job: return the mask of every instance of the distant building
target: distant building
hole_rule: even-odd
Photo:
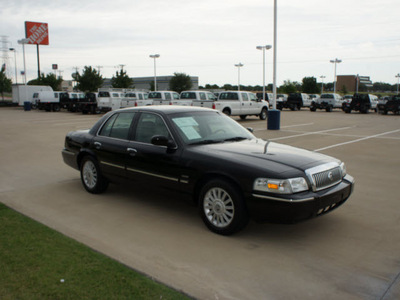
[[[337,91],[339,91],[343,90],[343,86],[349,92],[355,92],[357,89],[357,80],[360,88],[361,84],[362,85],[368,88],[373,86],[369,76],[346,75],[345,75],[338,75],[337,78],[337,82],[336,87]],[[358,81],[357,79],[358,76]]]
[[[61,91],[70,92],[74,91],[73,90],[73,81],[71,80],[63,80],[61,84]]]
[[[149,91],[154,82],[154,76],[150,76],[152,77],[132,77],[134,89],[141,90]],[[175,76],[157,76],[157,90],[169,90],[169,84],[170,80]],[[190,76],[192,83],[192,89],[194,90],[199,88],[199,78],[196,76]],[[102,88],[111,88],[111,79],[107,78],[106,78],[103,83]]]

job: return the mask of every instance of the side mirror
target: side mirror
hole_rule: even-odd
[[[247,127],[249,128],[245,128],[250,132],[253,133],[254,131],[254,129],[250,127]]]
[[[152,137],[151,142],[154,145],[159,146],[163,146],[168,148],[169,149],[176,149],[177,147],[174,141],[169,139],[167,138],[169,137],[158,135],[156,135]]]

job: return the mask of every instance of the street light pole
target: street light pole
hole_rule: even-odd
[[[26,73],[26,69],[25,54],[25,44],[29,43],[29,39],[20,39],[22,40],[18,40],[18,44],[22,44],[23,50],[23,55],[24,71],[24,84],[27,85]]]
[[[155,55],[150,55],[149,57],[154,59],[154,91],[157,91],[157,83],[156,68],[156,59],[160,57],[160,55],[158,54],[153,54]]]
[[[15,66],[15,84],[19,83],[17,81],[17,68],[16,53],[16,49],[14,48],[9,48],[9,50],[14,52]]]
[[[325,77],[326,79],[326,76],[322,75],[321,77],[320,75],[321,81],[321,95],[323,92],[323,81]]]
[[[264,51],[263,52],[263,100],[265,100],[265,50],[268,50],[272,48],[272,46],[270,45],[267,45],[263,46],[257,46],[256,49]]]
[[[397,94],[399,94],[399,85],[400,73],[399,73],[394,77],[396,77],[398,81],[397,84]]]
[[[240,68],[244,66],[242,63],[238,63],[240,64],[235,64],[235,67],[238,67],[238,91],[240,91]]]
[[[330,60],[330,63],[334,63],[334,93],[336,93],[336,82],[337,84],[336,77],[336,73],[337,63],[341,63],[343,61],[337,58],[334,59],[336,60]]]

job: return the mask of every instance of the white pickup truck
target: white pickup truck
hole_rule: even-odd
[[[148,94],[148,99],[153,101],[153,105],[170,105],[172,104],[171,101],[179,99],[179,95],[177,92],[171,91],[153,91]]]
[[[217,101],[214,102],[213,108],[218,110],[228,115],[236,116],[239,115],[241,119],[245,119],[249,115],[254,115],[259,116],[260,120],[265,120],[268,115],[268,111],[269,103],[263,100],[259,100],[255,94],[251,92],[241,91],[226,91],[220,93]]]
[[[138,91],[132,91],[125,93],[125,94],[124,98],[122,98],[120,106],[120,108],[143,106],[153,105],[153,101],[152,99],[148,99],[148,95],[146,92]]]
[[[184,101],[178,103],[186,103],[182,105],[187,105],[212,108],[215,100],[216,102],[217,98],[213,92],[202,90],[199,91],[193,90],[190,91],[185,91],[181,92],[180,97],[180,101]]]
[[[125,92],[123,89],[99,89],[98,96],[98,109],[101,111],[105,112],[113,110],[118,109],[121,107],[121,100],[124,98]]]

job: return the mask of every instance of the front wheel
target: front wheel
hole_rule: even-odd
[[[264,107],[261,112],[259,116],[260,119],[262,120],[266,120],[268,115],[268,110]]]
[[[108,181],[102,175],[99,167],[97,161],[93,157],[89,156],[85,156],[82,161],[81,166],[81,180],[84,187],[87,191],[94,194],[98,194],[103,192],[107,189],[108,185]]]
[[[225,235],[230,235],[239,231],[247,225],[249,218],[243,198],[240,192],[229,183],[227,181],[219,179],[214,179],[205,184],[201,190],[199,197],[199,208],[202,219],[206,226],[212,231],[218,234]]]

